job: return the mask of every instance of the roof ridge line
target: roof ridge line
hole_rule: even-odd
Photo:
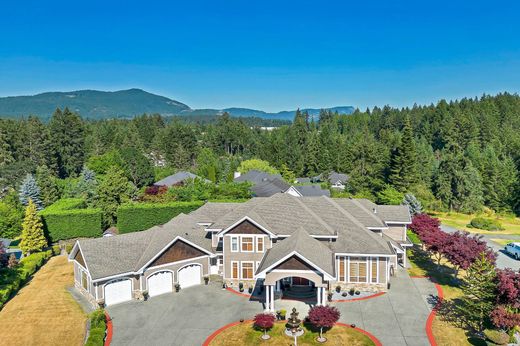
[[[300,199],[299,201],[299,197],[294,197],[297,201],[307,212],[315,218],[316,218],[318,222],[324,226],[327,230],[331,231],[333,235],[335,234],[335,230],[329,225],[310,208],[304,204]],[[322,196],[325,197],[327,196]]]
[[[381,219],[381,218],[377,216],[372,212],[369,210],[355,199],[351,199],[351,200],[354,204],[367,212],[370,216],[372,218],[378,221],[385,223],[385,221]],[[378,205],[376,204],[376,206],[380,206]]]

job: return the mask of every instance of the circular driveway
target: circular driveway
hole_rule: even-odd
[[[251,319],[255,314],[263,311],[263,304],[221,289],[218,284],[191,287],[176,293],[171,293],[151,298],[147,302],[133,301],[106,308],[113,321],[113,333],[112,345],[180,345],[184,346],[199,345],[216,330],[232,322],[242,319]],[[426,321],[431,309],[431,303],[436,295],[436,288],[428,279],[411,279],[405,270],[397,270],[397,277],[392,278],[392,286],[388,293],[368,300],[330,304],[337,307],[341,313],[340,321],[349,324],[354,323],[360,328],[369,332],[379,339],[383,345],[429,345],[425,330]],[[275,309],[291,309],[294,305],[304,318],[310,305],[301,302],[276,300]]]

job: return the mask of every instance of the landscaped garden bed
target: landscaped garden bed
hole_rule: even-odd
[[[365,299],[368,299],[372,297],[376,297],[385,293],[383,292],[362,291],[360,290],[341,290],[339,291],[335,290],[331,292],[330,301],[334,302],[337,301],[349,301],[349,300],[353,301]]]
[[[276,322],[271,330],[268,332],[271,338],[267,340],[262,340],[263,331],[254,327],[252,321],[246,321],[223,330],[205,345],[217,346],[240,345],[282,345],[291,344],[292,339],[285,334],[285,322]],[[323,344],[316,341],[319,335],[319,330],[314,329],[310,326],[306,325],[303,326],[304,334],[298,338],[298,345],[302,346],[311,345],[341,345],[360,346],[377,345],[371,338],[358,329],[342,324],[338,324],[326,332],[327,341]]]

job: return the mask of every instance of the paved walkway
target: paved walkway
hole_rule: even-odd
[[[495,238],[509,239],[516,240],[520,242],[520,236],[516,235],[494,234],[487,234],[473,233],[482,235],[484,239],[493,250],[498,254],[496,263],[497,267],[502,269],[507,268],[511,268],[514,270],[520,270],[520,261],[515,259],[508,254],[504,252],[504,246],[497,243],[490,239]],[[452,233],[458,230],[457,229],[446,225],[441,225],[442,230],[448,233]]]
[[[114,332],[112,345],[180,345],[184,346],[199,345],[214,331],[227,324],[242,319],[251,319],[255,314],[263,311],[263,304],[221,289],[216,285],[202,285],[170,294],[155,297],[146,302],[133,301],[106,308],[113,320]],[[426,279],[411,279],[404,269],[400,269],[392,280],[391,290],[387,294],[367,300],[334,304],[341,312],[341,322],[349,324],[355,323],[359,327],[373,334],[385,345],[412,345],[416,346],[429,345],[425,330],[426,321],[431,309],[430,301],[436,293],[434,285]],[[276,309],[285,309],[289,311],[295,306],[303,318],[311,305],[302,302],[286,300],[276,300],[275,305]]]

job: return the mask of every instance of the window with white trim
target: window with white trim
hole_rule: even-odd
[[[262,237],[258,237],[256,238],[257,244],[257,250],[255,251],[260,252],[264,252],[264,238]]]
[[[368,278],[367,269],[368,271],[367,258],[365,257],[351,257],[349,267],[349,282],[359,282],[357,283],[367,282],[367,276]]]
[[[241,237],[241,251],[244,252],[252,252],[254,251],[253,247],[254,242],[254,238],[252,237]]]
[[[80,270],[81,274],[81,285],[84,289],[88,291],[88,277],[86,272],[82,270]]]
[[[251,262],[243,262],[241,263],[242,269],[242,279],[253,279],[253,263]]]
[[[371,260],[371,282],[373,283],[377,283],[378,281],[378,258],[376,257],[372,257]]]
[[[236,252],[240,251],[238,249],[238,237],[231,237],[231,252]]]
[[[238,267],[238,262],[231,262],[231,266],[232,268],[231,272],[232,272],[231,278],[234,279],[238,279],[239,268]]]
[[[345,264],[346,258],[344,257],[340,257],[339,260],[339,270],[338,268],[339,274],[339,280],[340,282],[344,282],[346,281],[346,277],[345,275],[346,271]]]

